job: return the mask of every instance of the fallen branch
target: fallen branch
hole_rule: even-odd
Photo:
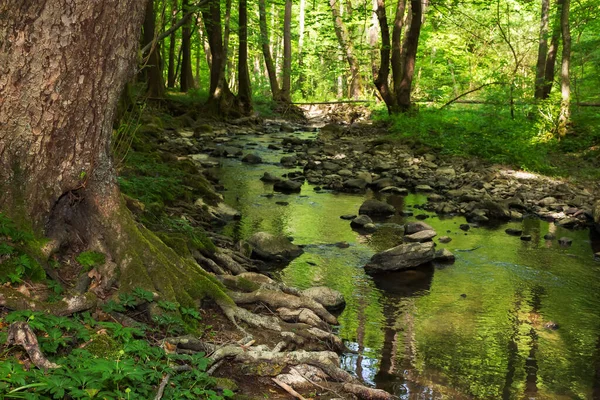
[[[341,386],[347,392],[355,395],[362,399],[375,400],[392,400],[397,398],[384,390],[371,388],[361,385],[349,383],[346,383]]]
[[[492,83],[487,83],[480,86],[476,88],[463,93],[449,101],[440,107],[440,110],[451,104],[455,102],[461,98],[469,94],[482,89],[485,87],[493,85],[505,85],[508,83],[504,82],[490,82]]]
[[[288,385],[274,378],[271,379],[279,386],[291,395],[301,400],[306,400],[306,398],[305,398]]]
[[[39,347],[39,343],[35,334],[30,327],[27,322],[19,321],[11,324],[8,330],[8,337],[6,343],[8,345],[20,345],[25,349],[34,365],[43,370],[60,368],[60,366],[51,362],[44,356]]]
[[[60,316],[66,316],[93,308],[97,305],[97,298],[95,294],[90,292],[81,295],[69,296],[55,303],[50,303],[34,300],[28,297],[16,290],[8,287],[0,287],[0,305],[11,310],[27,310],[44,312]]]
[[[160,400],[162,397],[167,384],[168,384],[171,374],[166,374],[164,378],[162,379],[155,397],[154,400]],[[188,365],[181,365],[173,368],[174,372],[190,371],[191,367]]]

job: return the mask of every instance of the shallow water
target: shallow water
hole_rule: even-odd
[[[354,373],[367,383],[387,390],[404,399],[456,399],[469,398],[524,399],[600,398],[600,264],[593,260],[594,249],[600,250],[592,231],[568,231],[537,219],[528,219],[499,226],[474,228],[465,233],[458,228],[465,218],[443,219],[414,207],[427,201],[424,196],[376,196],[401,210],[430,215],[426,222],[435,228],[439,236],[448,235],[453,241],[436,248],[446,247],[456,255],[456,262],[451,265],[439,265],[374,277],[364,274],[363,266],[374,253],[396,245],[400,237],[397,226],[416,218],[396,216],[381,223],[382,227],[373,235],[362,235],[352,230],[348,221],[338,218],[344,214],[356,214],[362,201],[376,194],[355,195],[315,192],[313,186],[305,183],[300,194],[287,195],[273,192],[271,185],[258,180],[266,170],[279,176],[290,171],[276,165],[285,152],[266,149],[269,143],[281,144],[282,135],[247,136],[235,139],[235,143],[243,145],[245,154],[251,152],[260,155],[265,163],[250,166],[234,159],[221,159],[223,167],[215,170],[227,190],[224,194],[227,203],[242,212],[242,219],[227,226],[224,231],[236,239],[246,238],[259,230],[293,237],[296,244],[305,245],[305,253],[276,274],[287,284],[301,288],[323,285],[342,291],[348,303],[340,318],[339,333],[349,347],[359,353],[343,355],[342,367]],[[572,247],[564,248],[542,237],[551,230],[558,237],[567,236],[573,239]],[[508,227],[519,228],[533,237],[531,243],[503,233]],[[556,331],[543,326],[551,321],[559,325]],[[349,248],[338,248],[334,244],[343,241],[349,244]]]

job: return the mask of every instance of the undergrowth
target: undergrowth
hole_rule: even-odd
[[[600,138],[600,116],[589,110],[577,110],[573,112],[573,118],[569,134],[563,138],[557,138],[552,131],[553,121],[542,114],[548,110],[542,106],[536,110],[520,110],[512,120],[508,110],[492,106],[466,106],[454,105],[450,108],[441,110],[423,108],[412,115],[382,116],[378,117],[391,123],[390,138],[409,141],[436,149],[442,153],[459,156],[475,156],[494,163],[505,164],[525,170],[558,176],[577,174],[577,170],[568,169],[564,161],[565,156],[584,162],[598,163]]]
[[[97,321],[88,313],[69,318],[28,311],[11,312],[0,319],[0,342],[6,342],[8,324],[17,321],[26,321],[37,335],[42,352],[61,367],[47,372],[33,367],[29,369],[19,358],[20,349],[6,347],[0,354],[0,391],[5,399],[144,399],[153,398],[160,383],[166,374],[170,374],[170,380],[164,392],[164,399],[220,399],[234,396],[231,391],[214,389],[215,381],[206,374],[208,360],[202,352],[192,355],[169,354],[163,348],[151,345],[147,338],[153,333],[143,328],[128,328],[115,323]],[[190,367],[188,371],[176,372],[175,367],[186,364]]]

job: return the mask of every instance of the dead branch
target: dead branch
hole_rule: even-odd
[[[35,334],[30,327],[27,322],[19,321],[11,324],[8,330],[8,336],[6,344],[9,345],[20,345],[25,349],[34,365],[43,370],[60,368],[60,366],[50,361],[44,356],[39,347],[39,343]]]

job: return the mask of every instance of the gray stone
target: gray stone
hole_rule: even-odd
[[[505,230],[505,233],[512,236],[521,236],[524,230],[520,229],[509,228]]]
[[[373,199],[369,199],[364,202],[360,207],[359,214],[365,214],[371,216],[381,217],[393,215],[395,213],[395,209],[392,205]]]
[[[570,229],[576,227],[581,222],[576,218],[568,217],[562,219],[556,223],[559,226]]]
[[[344,177],[348,177],[352,176],[352,172],[350,170],[346,169],[342,169],[338,171],[337,174]]]
[[[425,242],[430,241],[438,234],[433,230],[424,230],[408,235],[404,236],[404,238],[403,238],[405,242]]]
[[[441,243],[448,243],[452,241],[452,240],[453,239],[448,236],[441,236],[443,237],[439,237],[438,241]]]
[[[247,154],[247,155],[243,157],[241,161],[247,163],[254,164],[258,164],[262,163],[262,160],[260,156],[253,154]]]
[[[351,223],[351,227],[358,228],[364,228],[364,226],[368,224],[372,224],[373,222],[369,216],[365,215],[360,215],[352,220]]]
[[[358,216],[354,214],[345,214],[339,217],[344,220],[352,220],[356,218]]]
[[[261,181],[270,183],[281,182],[282,180],[282,178],[275,176],[268,172],[265,172],[263,176],[264,177],[259,178],[261,179]]]
[[[571,245],[573,241],[571,238],[565,237],[560,237],[562,238],[558,239],[558,243],[562,246],[569,246]]]
[[[343,183],[343,186],[348,189],[365,190],[367,185],[367,182],[362,179],[349,179]]]
[[[294,166],[297,164],[298,160],[296,156],[284,156],[280,159],[280,163],[284,166]]]
[[[373,181],[372,185],[373,189],[378,191],[388,187],[393,187],[397,184],[396,183],[392,178],[384,177],[386,178],[381,178],[374,181]]]
[[[335,310],[345,307],[346,302],[342,293],[333,289],[326,287],[323,286],[319,287],[314,287],[301,291],[302,295],[306,296],[314,300],[322,305],[329,310]]]
[[[452,263],[455,261],[455,257],[453,253],[446,249],[442,249],[435,252],[435,261],[437,261],[447,263]]]
[[[400,188],[393,186],[389,186],[382,189],[381,188],[381,193],[390,193],[402,196],[405,196],[409,194],[408,190],[404,188]]]
[[[430,187],[432,186],[426,185],[418,185],[415,187],[415,191],[418,192],[426,193],[433,192],[433,188]]]
[[[303,184],[301,182],[290,180],[284,180],[286,181],[281,181],[275,182],[274,186],[274,190],[282,192],[300,192]]]
[[[297,257],[303,253],[303,250],[289,241],[286,237],[280,236],[275,236],[266,232],[257,232],[246,241],[252,246],[252,256],[261,259],[269,261],[289,261]]]
[[[411,222],[404,225],[405,233],[406,235],[410,235],[421,231],[425,231],[427,230],[434,231],[434,228],[423,222],[420,221],[416,222]]]
[[[538,205],[545,207],[555,204],[558,202],[556,198],[552,197],[546,197],[544,198],[538,202]]]
[[[424,243],[408,243],[400,245],[376,254],[372,257],[369,263],[365,267],[366,273],[373,273],[403,270],[417,267],[433,260],[435,255],[433,242],[428,242]]]

